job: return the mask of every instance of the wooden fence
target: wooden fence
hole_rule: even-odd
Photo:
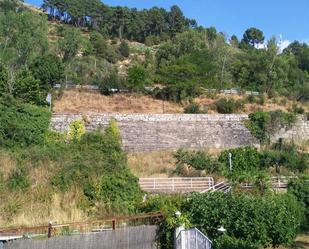
[[[156,193],[181,193],[198,192],[206,190],[214,186],[214,179],[211,177],[183,177],[181,178],[140,178],[139,183],[141,187],[145,192]]]
[[[158,213],[152,213],[142,214],[131,216],[127,216],[109,217],[101,220],[89,221],[76,222],[60,224],[50,222],[49,224],[31,227],[12,227],[0,228],[0,238],[10,237],[26,235],[32,236],[39,235],[45,236],[50,238],[54,236],[66,234],[76,234],[93,232],[97,232],[109,230],[115,230],[118,228],[129,226],[135,226],[148,224],[149,225],[156,225],[163,217],[162,213],[156,212]]]

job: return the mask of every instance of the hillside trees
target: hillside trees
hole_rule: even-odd
[[[62,38],[59,42],[59,48],[62,54],[64,62],[66,62],[73,59],[78,53],[81,48],[82,48],[82,44],[83,40],[81,36],[80,32],[78,29],[70,28],[66,28],[63,33],[63,40]]]
[[[39,56],[43,54],[47,51],[48,46],[47,33],[47,22],[46,18],[29,12],[25,12],[17,13],[11,11],[6,14],[0,16],[0,39],[4,41],[0,43],[0,56],[11,65],[15,67],[17,66],[28,64],[34,57]]]
[[[45,56],[36,58],[31,64],[30,69],[34,77],[40,81],[41,88],[45,90],[46,91],[53,87],[56,84],[61,82],[64,77],[64,66],[61,60],[57,56],[53,55],[50,54]]]
[[[257,46],[258,45],[263,43],[265,38],[263,32],[260,30],[256,28],[253,27],[246,30],[243,36],[242,42],[246,45],[253,47]]]
[[[98,30],[112,37],[124,38],[139,41],[145,41],[146,37],[152,35],[160,36],[164,34],[174,35],[187,29],[191,26],[196,24],[195,20],[190,20],[185,17],[178,6],[172,6],[171,11],[166,11],[165,9],[156,7],[146,10],[139,11],[136,9],[130,9],[126,7],[112,7],[106,6],[97,0],[86,1],[76,0],[67,0],[63,1],[51,0],[45,0],[42,7],[48,12],[50,19],[57,19],[66,23],[72,24],[78,27],[84,27],[89,26],[94,29]]]

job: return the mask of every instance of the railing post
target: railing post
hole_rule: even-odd
[[[156,179],[154,177],[153,182],[153,188],[155,191],[156,187]]]
[[[173,193],[175,189],[175,185],[174,178],[172,178],[172,189]]]
[[[191,177],[190,181],[191,185],[191,190],[193,187],[193,182],[191,181],[193,181]]]
[[[112,230],[116,230],[116,220],[114,220],[116,219],[112,220]]]
[[[50,221],[48,225],[48,230],[47,237],[50,238],[52,237],[52,233],[53,227],[52,226],[52,222]]]

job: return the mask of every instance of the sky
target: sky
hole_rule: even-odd
[[[207,27],[214,26],[218,31],[226,33],[229,36],[235,34],[241,39],[244,32],[247,28],[254,27],[261,29],[264,33],[267,40],[274,36],[279,40],[281,38],[283,46],[287,45],[292,41],[296,40],[309,43],[309,0],[258,0],[254,1],[242,0],[103,0],[103,3],[112,6],[118,5],[139,8],[137,9],[149,8],[156,6],[162,7],[168,9],[175,4],[179,6],[187,17],[197,20],[198,24]],[[40,6],[42,2],[41,0],[25,0],[25,2]]]

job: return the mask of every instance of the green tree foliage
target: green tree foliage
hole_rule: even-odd
[[[82,47],[82,45],[83,39],[82,39],[80,31],[78,29],[70,28],[66,28],[63,33],[63,39],[59,40],[59,48],[62,54],[64,62],[65,61],[66,62],[74,58],[80,50]]]
[[[130,9],[126,7],[109,7],[104,5],[98,0],[85,1],[67,0],[63,1],[49,0],[45,0],[43,6],[44,9],[48,12],[51,19],[57,19],[74,25],[78,27],[84,27],[89,26],[95,29],[100,30],[113,37],[117,37],[121,39],[127,39],[141,41],[145,41],[145,38],[151,35],[163,36],[164,34],[173,35],[178,32],[181,32],[196,24],[196,22],[185,17],[178,6],[172,6],[170,12],[162,8],[154,7],[148,10],[139,11],[136,9]]]
[[[189,151],[179,150],[173,155],[176,159],[176,163],[177,167],[181,167],[185,165],[186,165],[193,168],[197,170],[206,170],[208,174],[212,174],[218,172],[218,171],[220,167],[220,163],[214,158],[204,151]]]
[[[126,87],[126,83],[125,79],[121,78],[118,73],[117,70],[113,69],[112,69],[110,73],[110,74],[107,75],[99,85],[100,89],[100,92],[105,95],[111,95],[113,92],[112,88],[113,89],[119,90],[124,88]]]
[[[11,98],[0,98],[0,146],[17,147],[22,147],[29,146],[33,144],[38,144],[43,143],[45,134],[49,126],[50,118],[50,113],[44,108],[33,106],[34,105],[24,104]]]
[[[5,15],[0,15],[0,39],[4,41],[0,43],[0,56],[5,60],[7,64],[18,66],[27,64],[36,56],[44,54],[47,50],[48,46],[47,31],[47,21],[45,17],[25,11],[20,13],[9,12]]]
[[[93,53],[97,56],[102,58],[106,58],[108,53],[107,49],[108,50],[109,49],[108,46],[107,42],[104,38],[103,35],[98,32],[92,32],[90,37],[90,41],[92,45],[94,50]]]
[[[308,44],[304,43],[300,43],[297,41],[295,41],[289,45],[284,51],[285,54],[293,54],[296,58],[299,68],[308,72],[309,72],[309,48]]]
[[[278,129],[291,126],[296,120],[296,115],[292,113],[288,113],[277,110],[279,111],[263,112],[258,112],[250,114],[248,122],[246,124],[247,127],[255,137],[263,143],[269,143],[270,139],[270,136],[275,133]]]
[[[53,55],[47,55],[45,56],[36,58],[33,62],[30,67],[30,69],[33,75],[36,79],[40,80],[40,87],[46,91],[47,91],[55,85],[61,83],[61,82],[64,78],[64,66],[61,60],[57,57]]]
[[[242,102],[237,100],[224,98],[222,98],[215,102],[215,104],[216,108],[218,112],[218,113],[229,114],[234,113],[240,110],[243,106]]]
[[[288,189],[288,193],[290,193],[294,195],[300,203],[304,206],[305,210],[305,217],[304,221],[302,225],[302,229],[306,231],[308,231],[309,227],[308,221],[309,219],[309,183],[307,179],[305,178],[301,179],[295,179],[289,183]]]
[[[257,172],[260,167],[260,155],[256,148],[250,147],[246,147],[242,148],[239,148],[227,150],[223,151],[220,155],[218,159],[224,166],[225,169],[229,169],[229,153],[233,154],[232,155],[232,170],[233,174],[237,176],[241,173],[248,172]]]
[[[148,81],[148,77],[146,69],[141,65],[139,64],[135,64],[129,68],[128,73],[128,84],[129,88],[134,90],[137,91],[144,91],[146,84],[147,86]]]
[[[104,205],[105,211],[114,212],[117,210],[121,213],[128,211],[133,212],[137,204],[141,201],[142,195],[137,178],[132,175],[127,166],[127,161],[126,156],[121,147],[120,136],[119,130],[116,121],[111,121],[104,134],[100,132],[85,133],[80,140],[69,144],[60,144],[62,148],[59,156],[65,158],[62,166],[52,178],[51,182],[54,187],[63,191],[68,191],[72,186],[77,187],[81,187],[85,196],[90,203],[91,208],[100,203]],[[66,155],[71,153],[72,157],[66,157]]]
[[[239,248],[234,246],[240,244],[240,248],[257,248],[265,246],[277,246],[281,244],[289,244],[293,242],[300,224],[303,218],[303,209],[293,196],[285,194],[281,195],[267,195],[263,197],[255,197],[248,195],[241,195],[217,193],[211,194],[193,194],[187,201],[184,206],[188,216],[193,225],[199,229],[208,236],[215,240],[215,248],[217,243],[219,248]],[[227,231],[227,236],[232,237],[231,242],[220,239],[220,234],[216,229],[223,225]],[[221,247],[227,243],[232,243],[231,247]]]
[[[285,167],[290,170],[294,172],[302,172],[307,171],[305,170],[309,168],[309,158],[308,154],[297,150],[297,148],[292,144],[285,144],[280,146],[276,145],[273,149],[261,151],[261,168],[275,167],[277,173],[281,173],[280,172],[281,167]]]
[[[242,43],[243,41],[246,45],[254,47],[255,46],[264,42],[264,35],[262,31],[256,28],[253,27],[246,30],[243,36]]]
[[[26,68],[21,68],[21,69],[17,71],[14,81],[13,87],[12,94],[15,98],[18,98],[23,100],[28,103],[40,105],[40,104],[44,103],[44,97],[41,91],[40,86],[40,82],[33,77],[30,71]]]

